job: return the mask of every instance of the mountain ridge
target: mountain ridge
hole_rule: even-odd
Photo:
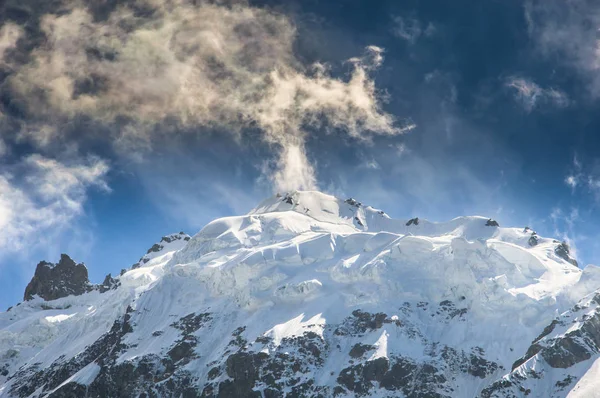
[[[342,200],[319,192],[296,191],[268,198],[247,214],[213,220],[192,238],[182,233],[159,243],[136,264],[113,279],[110,289],[46,301],[37,296],[0,315],[0,397],[135,396],[398,396],[417,397],[476,396],[502,397],[515,396],[563,396],[591,376],[585,374],[597,356],[592,335],[565,368],[546,366],[540,379],[533,378],[540,357],[549,364],[566,363],[551,356],[565,353],[552,347],[574,347],[575,338],[556,325],[574,321],[585,326],[584,316],[594,318],[595,305],[589,304],[600,284],[598,267],[577,268],[565,243],[541,237],[529,228],[505,228],[485,217],[460,217],[440,224],[421,219],[396,220],[353,199]],[[535,395],[541,379],[550,380],[543,390],[545,395]],[[582,335],[588,336],[590,327],[580,326]],[[578,304],[588,312],[572,311]]]

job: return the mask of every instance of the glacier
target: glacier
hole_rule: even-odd
[[[599,397],[600,371],[600,268],[590,265],[581,270],[563,242],[539,236],[529,227],[507,228],[486,217],[470,216],[437,223],[421,219],[391,219],[386,213],[351,199],[344,200],[317,191],[293,191],[268,198],[245,215],[215,219],[192,237],[182,233],[165,236],[134,265],[113,278],[109,275],[100,289],[88,285],[83,293],[47,300],[36,294],[0,315],[0,397],[522,397]]]

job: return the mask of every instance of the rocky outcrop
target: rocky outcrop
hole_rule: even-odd
[[[579,266],[576,260],[570,256],[570,249],[569,245],[565,242],[561,242],[556,246],[554,251],[557,256],[570,263],[575,266]]]
[[[548,394],[544,396],[562,396],[563,392],[577,380],[581,370],[576,368],[589,366],[589,360],[600,352],[600,293],[595,296],[584,300],[546,326],[539,336],[533,340],[526,353],[513,364],[511,372],[484,389],[481,394],[482,398],[495,397],[500,398],[518,396],[525,396],[534,393],[542,388],[553,390],[555,395]],[[560,375],[560,379],[548,380],[553,372]]]
[[[529,246],[533,247],[538,245],[539,241],[539,239],[538,235],[534,232],[533,232],[528,240],[528,242]]]
[[[415,225],[419,225],[419,218],[417,217],[415,218],[413,218],[409,220],[406,224],[406,226]]]
[[[72,359],[58,358],[51,366],[44,368],[33,366],[19,370],[12,377],[11,394],[16,397],[26,398],[35,392],[54,398],[85,396],[93,398],[108,397],[323,397],[348,396],[396,396],[402,394],[409,397],[438,398],[455,396],[450,375],[464,374],[484,379],[498,370],[498,365],[486,359],[484,350],[475,346],[469,353],[428,342],[427,356],[421,361],[399,355],[372,358],[377,346],[359,343],[367,336],[380,335],[386,327],[388,332],[405,334],[412,340],[421,340],[422,336],[409,330],[413,326],[383,313],[372,313],[357,308],[340,323],[327,326],[319,334],[309,329],[320,330],[316,325],[307,325],[308,330],[299,335],[285,337],[277,342],[267,335],[251,338],[243,325],[222,336],[230,341],[223,346],[220,358],[207,364],[205,375],[190,372],[202,359],[203,354],[198,347],[214,330],[215,322],[221,322],[224,315],[210,312],[192,313],[173,321],[166,329],[154,331],[144,339],[153,339],[173,335],[172,344],[159,354],[149,354],[123,361],[117,360],[121,355],[136,346],[127,343],[127,335],[141,332],[136,329],[139,318],[145,316],[146,309],[136,310],[128,307],[124,314],[115,322],[110,330]],[[324,385],[313,377],[323,372],[329,359],[341,354],[341,368],[327,373],[334,379],[334,384]],[[97,368],[97,376],[86,386],[70,381],[77,373],[90,366]],[[346,340],[356,341],[349,351],[341,351],[340,346]],[[442,302],[439,308],[449,307],[449,302]]]
[[[59,262],[55,264],[43,261],[37,265],[34,276],[25,289],[24,300],[31,300],[36,295],[47,301],[53,300],[71,295],[80,295],[92,290],[93,288],[89,281],[87,269],[83,263],[76,264],[67,254],[62,254]]]
[[[120,283],[118,279],[113,278],[111,274],[107,274],[102,284],[98,285],[98,288],[101,293],[103,293],[109,290],[115,289],[120,286]]]
[[[499,223],[495,220],[491,219],[488,219],[485,225],[488,226],[495,227],[499,227]]]
[[[345,203],[350,204],[348,205],[356,207],[358,208],[362,206],[362,203],[358,201],[353,198],[349,198],[345,200]]]

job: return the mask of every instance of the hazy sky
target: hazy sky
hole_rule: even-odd
[[[462,215],[481,215],[496,218],[502,226],[532,227],[541,234],[569,241],[581,265],[600,262],[598,202],[600,198],[599,128],[600,64],[600,3],[591,1],[320,1],[260,2],[169,0],[6,0],[0,7],[0,309],[18,302],[39,260],[57,261],[61,252],[87,264],[93,283],[132,265],[163,235],[182,230],[192,235],[213,218],[244,213],[273,192],[297,188],[317,189],[344,197],[354,197],[399,218],[418,216],[439,222]]]

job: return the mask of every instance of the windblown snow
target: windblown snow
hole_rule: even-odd
[[[169,379],[178,387],[184,371],[195,396],[243,396],[245,390],[263,396],[371,396],[426,397],[522,396],[526,394],[531,397],[598,396],[599,354],[590,342],[590,355],[544,383],[542,377],[511,391],[489,386],[512,383],[519,368],[524,379],[528,367],[549,375],[557,370],[540,359],[545,351],[526,359],[533,341],[554,321],[567,314],[578,322],[566,323],[543,338],[541,342],[581,329],[586,317],[571,312],[580,300],[590,300],[600,287],[600,269],[591,265],[582,270],[557,248],[562,242],[537,236],[530,228],[504,228],[484,217],[460,217],[440,224],[421,219],[399,220],[353,199],[343,200],[318,192],[296,191],[266,199],[246,215],[216,219],[191,238],[178,233],[154,246],[135,267],[117,277],[119,285],[103,293],[96,291],[46,302],[37,297],[0,314],[0,397],[78,396],[65,393],[80,387],[90,396],[101,396],[106,385],[119,384],[108,368],[156,361],[152,379],[133,382],[133,393],[123,392],[123,396],[187,396],[167,387]],[[99,347],[114,336],[120,342],[107,354]],[[573,380],[556,386],[568,373]],[[526,360],[513,372],[513,365],[521,358]],[[586,305],[588,317],[597,307]],[[115,325],[128,325],[117,332]]]

